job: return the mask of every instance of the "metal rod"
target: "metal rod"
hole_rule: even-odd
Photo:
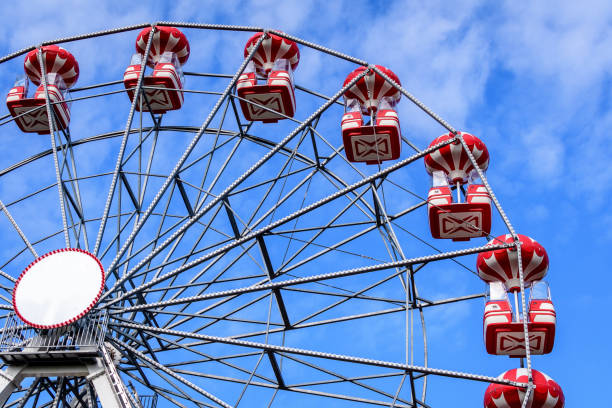
[[[233,88],[238,79],[257,50],[263,41],[264,36],[261,36],[247,57],[242,63],[220,98],[217,101],[198,132],[194,137],[185,151],[155,196],[137,224],[135,224],[133,229],[111,263],[108,267],[109,271],[114,269],[117,263],[130,244],[135,238],[168,187],[170,185],[201,137],[220,107],[223,101]],[[143,265],[168,245],[171,240],[170,238],[137,265],[137,268]],[[116,283],[122,283],[129,274],[129,272]],[[200,217],[191,217],[194,222]],[[111,292],[106,292],[102,297],[107,296]],[[180,232],[173,234],[173,237],[178,236]]]
[[[141,62],[136,88],[130,108],[123,135],[121,142],[117,159],[112,179],[101,219],[99,230],[97,235],[93,254],[97,255],[100,247],[112,201],[119,174],[121,170],[121,165],[132,123],[137,104],[141,99],[141,89],[144,81],[146,66],[156,30],[157,29],[153,26],[150,31],[142,61]]]
[[[128,276],[136,271],[150,259],[172,242],[175,238],[189,227],[206,213],[209,209],[218,204],[220,200],[260,167],[285,145],[298,133],[306,127],[306,124],[313,120],[330,106],[333,102],[341,97],[345,91],[365,75],[364,71],[347,84],[338,92],[334,96],[331,100],[327,102],[314,112],[303,124],[299,126],[282,140],[271,150],[226,188],[219,196],[210,202],[170,237],[141,261],[127,274],[118,281],[113,288],[103,294],[100,300],[102,300],[112,293]],[[247,64],[243,63],[230,85],[233,86],[239,75],[244,69]],[[213,109],[202,128],[207,126],[216,110]],[[187,158],[185,154],[183,159],[181,159],[169,177],[177,171],[181,163]],[[122,254],[120,250],[115,259],[108,268],[111,269]],[[124,247],[134,238],[135,234],[131,234],[126,241]],[[157,203],[154,199],[146,213]],[[231,88],[229,85],[225,92],[228,94]],[[262,36],[257,44],[261,44]],[[249,57],[252,57],[255,47]],[[240,239],[233,242],[236,243],[240,242]],[[217,102],[219,106],[222,99]]]
[[[461,203],[461,181],[457,181],[456,184],[457,202],[457,203]]]
[[[219,343],[279,352],[334,360],[374,366],[396,369],[408,372],[415,372],[459,378],[463,378],[478,381],[501,384],[516,386],[522,388],[526,388],[527,384],[499,378],[448,370],[409,365],[402,363],[391,362],[351,356],[328,353],[304,349],[240,340],[230,338],[207,335],[199,333],[171,330],[131,323],[124,323],[108,322],[112,326],[145,330],[154,333],[160,333],[175,336],[198,339]],[[133,352],[136,352],[139,357],[144,357],[148,360],[152,361],[133,348],[123,344]]]
[[[283,287],[349,276],[359,274],[400,267],[438,260],[473,254],[481,252],[504,248],[508,248],[513,246],[513,244],[505,244],[503,245],[490,245],[455,251],[396,261],[364,267],[357,268],[282,281],[263,283],[252,286],[188,297],[146,304],[142,304],[124,308],[120,312],[139,310],[144,310],[151,307],[158,307],[224,297],[260,291],[266,290],[279,289]],[[137,288],[108,302],[106,306],[110,306],[138,291]]]
[[[110,302],[112,304],[125,297],[133,292],[143,290],[156,284],[160,281],[167,279],[177,274],[242,244],[272,229],[319,207],[326,203],[334,200],[357,188],[367,184],[376,179],[382,177],[391,172],[407,165],[421,158],[432,151],[452,142],[452,140],[447,140],[425,150],[380,171],[330,195],[316,202],[272,223],[265,227],[244,236],[240,239],[235,240],[220,248],[144,284],[127,293],[122,295]],[[130,275],[140,267],[149,258],[145,258],[129,273],[118,280],[114,287],[101,296],[101,301],[117,289],[122,282]],[[231,189],[237,183],[233,183],[226,190]],[[174,235],[178,235],[183,230],[179,229]],[[165,241],[169,244],[172,238],[172,236]],[[345,88],[353,85],[350,82]],[[198,217],[197,214],[192,220]],[[211,207],[210,203],[207,208]],[[214,199],[211,203],[215,203]]]
[[[513,291],[515,308],[515,321],[517,322],[521,322],[519,310],[520,310],[520,305],[518,299],[518,291]]]
[[[34,257],[34,258],[38,258],[38,255],[36,251],[10,213],[8,209],[0,199],[0,208],[5,214],[14,228],[17,232],[24,243],[30,251]]]
[[[63,183],[60,172],[55,137],[55,116],[51,109],[49,92],[46,75],[46,64],[43,58],[42,46],[38,48],[37,55],[40,71],[41,69],[41,83],[42,83],[45,95],[45,103],[52,149],[57,182],[60,210],[61,214],[66,248],[70,248],[70,241],[68,233],[68,228],[65,208],[65,204],[63,190]]]

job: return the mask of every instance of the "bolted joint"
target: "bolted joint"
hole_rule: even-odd
[[[106,374],[106,371],[103,369],[101,369],[97,371],[86,376],[86,380],[90,382],[99,377]]]

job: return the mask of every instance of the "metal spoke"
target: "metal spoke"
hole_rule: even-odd
[[[503,384],[526,388],[526,384],[498,378],[481,375],[459,372],[448,370],[409,365],[400,363],[376,360],[365,358],[341,355],[316,351],[247,341],[195,333],[172,330],[128,323],[109,323],[112,325],[127,328],[135,329],[140,328],[155,333],[160,333],[221,343],[272,351],[277,352],[329,359],[360,364],[371,365],[386,368],[392,368],[407,371],[460,378],[464,378],[484,382]],[[137,350],[129,348],[133,352]]]
[[[34,258],[38,258],[38,254],[29,241],[6,207],[0,199],[0,208],[5,214],[19,235],[21,239],[30,251],[34,257]]]

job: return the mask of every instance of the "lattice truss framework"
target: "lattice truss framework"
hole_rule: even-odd
[[[15,184],[29,172],[40,172],[36,180],[21,189],[6,189],[0,205],[6,216],[2,240],[11,242],[1,259],[0,309],[11,312],[11,292],[18,272],[40,254],[65,245],[89,250],[101,260],[107,274],[106,290],[96,308],[110,315],[106,341],[120,352],[119,373],[133,394],[155,394],[163,406],[283,406],[289,401],[334,401],[335,406],[426,406],[427,379],[435,375],[487,382],[510,383],[493,377],[429,367],[425,318],[428,309],[484,297],[482,292],[431,301],[419,294],[418,278],[440,261],[469,275],[474,270],[460,257],[484,251],[484,242],[454,251],[441,250],[422,227],[426,199],[421,191],[411,189],[405,175],[413,167],[424,175],[421,158],[450,141],[422,151],[404,136],[404,154],[398,162],[366,168],[346,161],[339,136],[340,98],[351,83],[330,96],[297,84],[296,97],[305,110],[276,125],[245,122],[240,113],[234,85],[253,53],[231,74],[185,73],[192,84],[185,91],[185,107],[200,106],[198,113],[157,115],[135,111],[136,97],[129,109],[116,109],[113,118],[126,111],[126,128],[72,136],[70,130],[58,131],[52,119],[47,147],[0,171],[3,185]],[[42,377],[24,381],[6,406],[86,406],[93,391],[86,378]],[[78,108],[81,104],[106,116],[126,94],[118,81],[85,86],[72,91],[73,122],[78,121]],[[310,50],[349,65],[364,65],[390,80],[372,64],[283,33],[272,31]],[[190,29],[258,32],[263,28],[161,22],[155,24]],[[56,45],[113,35],[149,26],[145,24],[48,42]],[[392,83],[405,97],[449,132],[456,131],[397,83]],[[515,234],[484,174],[480,174],[503,222],[511,234]],[[0,119],[2,133],[17,131],[8,114]],[[114,160],[96,159],[98,149],[108,149]],[[0,59],[1,64],[30,51],[34,46]],[[203,114],[206,118],[199,128],[192,123]],[[142,76],[135,93],[143,92]],[[53,114],[47,101],[47,115]]]

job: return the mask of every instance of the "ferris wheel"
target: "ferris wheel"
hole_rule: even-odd
[[[544,278],[549,264],[545,249],[534,239],[515,233],[484,173],[494,162],[481,138],[455,129],[402,87],[399,77],[391,70],[278,31],[252,27],[156,22],[50,41],[0,58],[1,71],[23,74],[7,95],[7,111],[0,119],[0,135],[10,144],[0,175],[1,237],[5,247],[0,253],[0,306],[3,327],[0,338],[0,400],[6,407],[207,407],[344,406],[431,407],[432,395],[444,393],[444,381],[479,384],[485,407],[563,407],[564,396],[557,382],[532,367],[531,355],[553,351],[556,315]],[[482,372],[478,366],[433,365],[432,337],[427,335],[429,311],[485,298],[487,303],[475,320],[484,323],[480,360],[511,356],[504,374]],[[402,128],[401,104],[413,104],[442,129],[423,150]],[[489,290],[439,297],[428,281],[440,268],[461,271],[461,279]],[[300,66],[315,57],[343,72],[339,81],[300,82]],[[108,50],[112,42],[114,55],[99,55],[109,66],[93,67],[79,61],[79,50]],[[220,55],[197,55],[212,34]],[[231,72],[215,70],[229,54],[236,63]],[[29,82],[38,88],[28,93]]]

